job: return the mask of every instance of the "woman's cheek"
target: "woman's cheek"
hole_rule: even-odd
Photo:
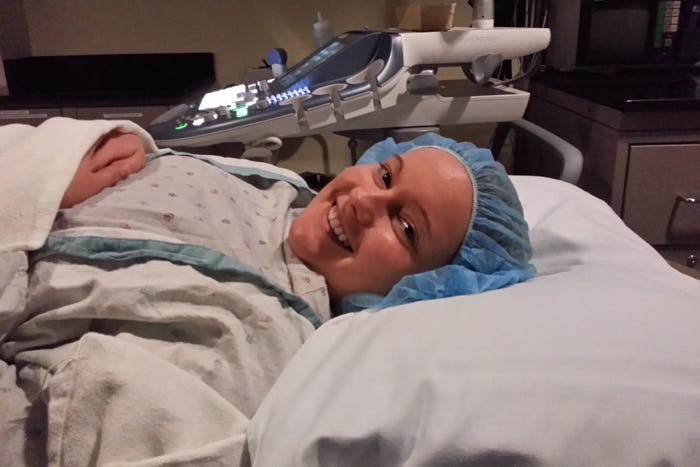
[[[382,266],[380,271],[395,270],[404,270],[410,268],[411,264],[411,256],[402,244],[401,245],[392,230],[389,234],[383,234],[364,238],[367,248],[365,252],[371,260],[373,264]]]
[[[289,235],[289,243],[293,251],[302,261],[306,262],[313,258],[314,255],[318,249],[315,233],[311,227],[311,219],[302,217],[296,219],[290,228]]]

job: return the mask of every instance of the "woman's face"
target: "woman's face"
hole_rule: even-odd
[[[465,168],[454,156],[435,148],[421,148],[391,158],[381,164],[370,164],[348,168],[327,184],[291,226],[289,240],[292,250],[309,268],[325,277],[333,302],[353,293],[364,292],[386,294],[403,276],[437,268],[449,263],[464,239],[470,221],[473,199],[472,183]]]

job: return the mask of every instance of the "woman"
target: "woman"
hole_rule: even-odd
[[[0,443],[10,463],[83,465],[131,461],[146,465],[246,464],[246,424],[292,355],[324,320],[336,313],[366,308],[376,309],[423,299],[491,290],[532,277],[527,228],[517,196],[502,167],[485,151],[431,134],[401,145],[388,140],[371,147],[356,167],[348,168],[316,195],[296,175],[263,164],[158,151],[148,133],[129,122],[84,121],[56,118],[34,128],[17,124],[0,128],[0,219],[0,388],[7,411],[0,410]]]
[[[480,292],[528,279],[535,273],[528,264],[531,254],[527,230],[517,195],[501,165],[492,160],[487,151],[475,149],[470,143],[459,143],[434,135],[427,135],[412,142],[396,144],[391,139],[378,144],[369,150],[356,166],[345,170],[323,189],[291,225],[288,240],[291,249],[308,267],[325,278],[331,302],[341,305],[345,311],[376,306],[383,307],[417,299]],[[61,202],[61,207],[73,206],[142,168],[145,163],[143,143],[135,134],[109,134],[81,163]],[[380,300],[404,277],[401,287],[413,289],[409,299],[404,289]],[[433,270],[431,277],[417,274]],[[455,267],[443,268],[452,263]]]

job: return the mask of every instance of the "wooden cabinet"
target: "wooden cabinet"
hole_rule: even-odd
[[[579,148],[584,155],[584,166],[579,186],[609,203],[630,228],[668,257],[684,264],[692,263],[692,254],[700,258],[700,108],[673,109],[626,112],[594,102],[540,83],[531,83],[531,100],[525,115],[527,119],[551,131]],[[516,154],[526,172],[537,173],[536,168],[549,164],[531,145],[523,144]]]
[[[82,107],[39,108],[0,110],[0,125],[15,123],[21,123],[35,126],[50,118],[58,116],[89,120],[100,119],[115,120],[119,119],[130,120],[145,128],[149,125],[150,122],[169,108],[167,105],[152,106],[118,106]]]
[[[123,119],[130,120],[145,128],[158,116],[168,110],[169,107],[165,105],[159,106],[114,106],[90,107],[64,108],[63,116],[68,116],[79,119],[91,120],[96,119],[103,119],[112,120]]]
[[[684,244],[696,240],[700,235],[700,143],[696,144],[661,144],[631,145],[628,163],[625,192],[622,210],[622,216],[626,224],[652,245]]]

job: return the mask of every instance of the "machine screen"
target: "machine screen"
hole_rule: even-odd
[[[285,88],[289,87],[296,82],[303,76],[309,73],[321,63],[337,53],[343,48],[343,43],[337,40],[332,42],[282,76],[276,80]]]

